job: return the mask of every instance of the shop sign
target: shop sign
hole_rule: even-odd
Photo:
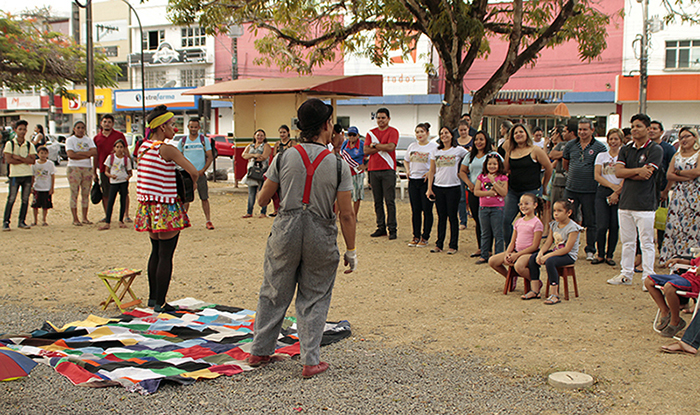
[[[62,101],[62,105],[63,113],[70,114],[86,114],[86,109],[87,95],[86,90],[68,90],[69,93],[76,95],[73,99],[69,99],[63,96]],[[109,113],[113,112],[112,89],[108,88],[95,88],[95,107],[97,113]]]
[[[23,96],[21,97],[7,97],[6,99],[7,105],[6,109],[11,110],[36,109],[41,109],[41,96]]]
[[[199,96],[186,95],[181,94],[194,88],[163,88],[161,89],[145,89],[145,108],[150,109],[162,104],[165,105],[170,109],[183,110],[198,109]],[[115,91],[115,111],[139,111],[142,107],[142,91],[139,89],[135,90],[119,90]]]

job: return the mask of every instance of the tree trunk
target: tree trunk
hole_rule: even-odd
[[[440,111],[441,127],[446,126],[451,129],[456,129],[461,115],[464,95],[463,79],[455,80],[446,73],[444,99]]]

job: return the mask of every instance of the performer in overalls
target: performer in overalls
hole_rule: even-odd
[[[309,99],[300,106],[297,112],[301,143],[276,157],[266,173],[267,178],[258,196],[258,204],[265,207],[279,188],[280,210],[274,221],[265,251],[264,278],[260,291],[254,328],[254,338],[248,364],[255,367],[271,361],[286,311],[296,291],[296,315],[303,367],[302,377],[310,378],[327,370],[329,364],[320,361],[320,347],[339,261],[336,220],[333,207],[337,198],[341,228],[347,250],[344,256],[344,264],[349,267],[344,273],[355,271],[357,264],[355,241],[355,217],[351,199],[352,181],[348,165],[327,149],[333,133],[332,107],[317,99]]]

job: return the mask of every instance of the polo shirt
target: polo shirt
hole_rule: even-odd
[[[653,166],[655,170],[651,177],[647,180],[641,180],[625,179],[623,185],[619,203],[619,209],[637,211],[654,211],[658,208],[657,186],[658,180],[656,175],[661,174],[659,170],[663,157],[663,151],[660,145],[649,139],[644,145],[638,148],[635,146],[633,141],[622,147],[618,156],[617,164],[621,164],[625,167],[631,169],[642,167],[648,165]]]
[[[607,151],[606,147],[593,137],[590,142],[585,148],[581,148],[580,138],[576,138],[565,145],[563,152],[563,159],[569,160],[569,165],[567,179],[565,188],[571,192],[582,193],[596,193],[598,184],[594,178],[594,168],[596,156],[600,153]]]
[[[27,157],[29,155],[36,155],[36,151],[34,145],[25,138],[25,141],[20,146],[18,143],[16,137],[6,143],[3,152],[23,157]],[[8,177],[24,177],[33,175],[32,166],[31,164],[8,164],[9,172]]]
[[[98,157],[98,164],[100,171],[104,173],[106,167],[104,163],[108,155],[112,153],[115,142],[120,139],[126,143],[126,140],[124,134],[120,132],[113,129],[108,136],[104,136],[101,130],[94,138],[94,143],[97,149]]]
[[[388,152],[384,151],[380,151],[369,156],[368,166],[367,170],[371,171],[392,170],[396,170],[396,158],[395,151]],[[378,129],[380,128],[375,128],[369,131],[365,139],[365,145],[370,146],[372,143],[383,144],[391,143],[398,144],[399,134],[398,130],[392,127],[387,127],[384,131]]]

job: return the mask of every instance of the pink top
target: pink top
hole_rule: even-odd
[[[483,196],[479,198],[479,203],[481,207],[504,207],[505,203],[505,197],[498,195],[500,196]],[[477,180],[481,183],[481,190],[491,190],[493,186],[490,179],[486,175],[480,174],[477,176]],[[496,181],[508,181],[508,177],[505,175],[496,176]]]
[[[535,232],[544,230],[544,227],[540,219],[535,216],[531,219],[526,221],[524,217],[518,218],[513,226],[514,230],[518,233],[515,242],[515,251],[518,252],[527,248],[533,244]]]
[[[688,271],[680,276],[687,280],[691,283],[691,292],[700,292],[700,277],[697,272]],[[696,267],[700,264],[700,256],[691,260],[690,265]]]
[[[166,161],[159,155],[159,148],[163,143],[150,140],[145,140],[139,148],[138,153],[139,160],[138,165],[137,188],[137,200],[145,202],[148,201],[154,201],[169,204],[174,204],[177,198],[177,187],[175,174],[176,163]]]

